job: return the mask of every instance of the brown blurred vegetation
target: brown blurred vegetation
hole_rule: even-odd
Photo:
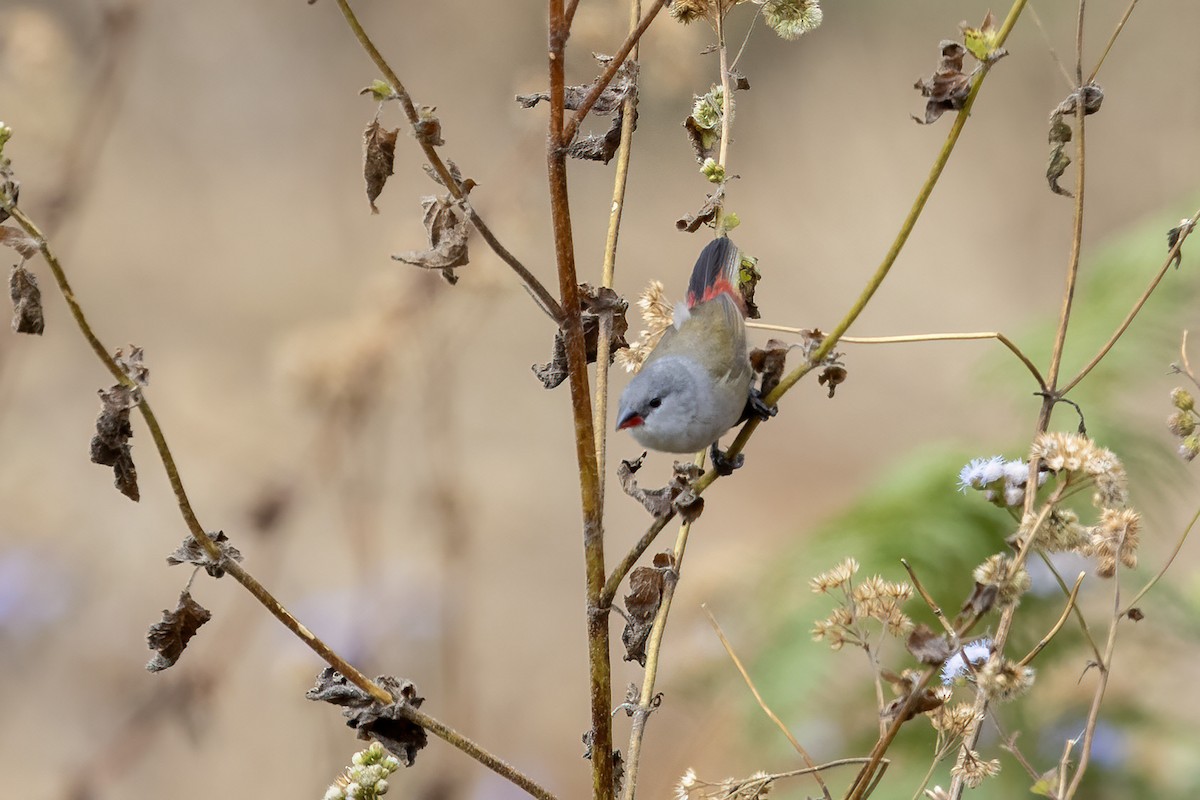
[[[410,138],[400,137],[394,176],[372,217],[362,192],[360,134],[376,107],[356,92],[377,77],[331,3],[7,1],[0,7],[0,117],[16,131],[6,150],[22,180],[22,206],[36,219],[52,218],[49,233],[99,334],[109,346],[142,345],[152,372],[150,391],[203,524],[232,536],[253,571],[311,628],[370,674],[393,673],[416,681],[430,710],[567,797],[582,796],[587,778],[580,745],[587,709],[578,497],[566,390],[543,391],[528,366],[548,358],[552,329],[503,266],[479,242],[457,288],[387,258],[424,243],[417,197],[433,192]],[[143,632],[174,599],[187,575],[162,561],[185,533],[144,428],[134,427],[143,500],[134,507],[86,457],[103,373],[45,279],[47,335],[0,337],[0,545],[0,771],[8,797],[317,797],[357,746],[335,712],[302,699],[320,664],[230,581],[198,580],[195,595],[216,614],[175,669],[148,676]],[[911,3],[827,3],[824,27],[793,45],[757,29],[741,66],[754,88],[740,98],[730,164],[739,243],[760,259],[759,303],[768,322],[830,328],[885,252],[945,133],[909,120],[924,105],[910,84],[934,66],[937,42],[986,12],[986,3]],[[661,798],[685,766],[711,762],[713,775],[757,769],[725,704],[746,699],[732,671],[718,701],[672,681],[724,655],[696,610],[707,600],[735,615],[780,546],[850,500],[892,461],[934,436],[1027,438],[1037,401],[979,397],[970,379],[988,343],[850,350],[850,379],[831,402],[815,384],[797,389],[749,451],[747,469],[712,492],[692,542],[666,643],[663,682],[669,701],[650,723],[643,788]],[[1070,203],[1045,190],[1046,116],[1068,91],[1031,19],[1022,20],[985,89],[964,137],[894,273],[852,334],[1011,329],[1056,314],[1069,241]],[[546,281],[553,283],[543,156],[545,110],[521,111],[512,96],[540,89],[544,67],[544,5],[447,0],[438,3],[360,4],[363,21],[419,102],[439,107],[448,155],[480,184],[472,199],[501,239]],[[1195,205],[1200,104],[1196,5],[1143,3],[1104,68],[1105,108],[1088,128],[1087,253],[1107,236],[1153,214],[1165,230]],[[628,297],[656,277],[677,297],[700,241],[673,228],[707,191],[678,123],[717,72],[704,30],[662,20],[643,43],[643,89],[616,288]],[[438,797],[446,781],[476,798],[520,795],[437,741],[392,784],[398,797]],[[611,169],[577,163],[570,177],[581,276],[598,275],[611,188]],[[583,0],[573,38],[572,78],[590,80],[590,51],[611,51],[626,25],[623,3]],[[644,513],[609,483],[608,551],[620,553],[645,527]],[[1037,4],[1058,52],[1072,51],[1074,4]],[[1087,51],[1094,59],[1126,3],[1090,2]],[[1165,402],[1143,408],[1151,436],[1161,437]],[[641,670],[619,663],[613,676],[616,700]],[[612,437],[613,459],[637,455],[631,439]],[[272,501],[282,510],[266,531],[254,521]],[[113,10],[127,14],[116,32],[103,21]]]

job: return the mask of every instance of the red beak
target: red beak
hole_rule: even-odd
[[[630,412],[625,417],[618,421],[617,430],[622,430],[638,426],[643,424],[644,420],[641,416],[634,412]]]

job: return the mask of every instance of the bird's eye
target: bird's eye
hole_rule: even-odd
[[[656,408],[660,407],[662,402],[661,399],[656,397],[650,400],[648,405],[652,408]]]

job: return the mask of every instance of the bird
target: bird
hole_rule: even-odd
[[[690,280],[686,302],[675,307],[674,320],[620,396],[616,430],[629,430],[637,442],[650,449],[670,453],[694,453],[711,446],[715,458],[719,438],[740,421],[751,416],[769,417],[775,409],[764,409],[752,386],[754,375],[747,352],[745,325],[746,305],[737,287],[742,260],[741,251],[724,235],[707,244],[696,261]]]

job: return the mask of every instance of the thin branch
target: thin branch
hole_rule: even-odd
[[[1042,36],[1044,42],[1053,60],[1063,76],[1069,90],[1074,90],[1074,82],[1070,74],[1065,65],[1057,53],[1049,36],[1038,14],[1034,5],[1030,3],[1028,10],[1035,24]]]
[[[547,146],[547,176],[561,306],[563,310],[561,330],[565,345],[582,513],[590,700],[592,791],[593,800],[610,800],[614,795],[612,740],[609,608],[600,602],[606,579],[601,478],[598,466],[573,238],[567,177],[566,144],[570,139],[564,131],[565,87],[565,46],[570,33],[562,0],[548,0],[548,63],[550,106]],[[633,43],[609,64],[614,67],[624,60]]]
[[[634,800],[640,764],[640,759],[646,724],[655,706],[655,686],[664,633],[675,589],[681,572],[682,562],[691,528],[691,522],[686,522],[680,526],[673,552],[674,564],[670,577],[665,581],[660,602],[645,649],[646,661],[642,685],[637,703],[632,713],[633,717],[626,755],[626,779],[622,797],[626,800]]]
[[[1009,736],[1005,731],[994,713],[989,713],[988,717],[1002,740],[1001,748],[1012,754],[1035,783],[1042,778],[1040,774],[1016,746],[1016,734]]]
[[[763,711],[781,731],[806,764],[820,787],[824,798],[831,800],[830,792],[820,775],[819,769],[808,753],[783,722],[766,703],[724,633],[716,619],[705,603],[702,608],[727,653]]]
[[[721,133],[717,163],[723,168],[727,167],[728,148],[735,105],[730,79],[730,71],[728,63],[728,48],[726,43],[724,22],[726,10],[725,4],[719,1],[714,8],[715,25],[719,58],[720,84],[722,88]],[[717,209],[715,223],[717,237],[725,235],[725,221],[724,200]]]
[[[1091,648],[1097,662],[1103,661],[1103,655],[1093,636],[1085,617],[1076,603],[1073,610],[1085,639]],[[1043,552],[1039,551],[1039,555],[1056,580],[1064,596],[1069,596],[1071,591],[1049,557]]]
[[[1045,648],[1061,629],[1075,607],[1078,593],[1086,573],[1080,572],[1074,585],[1071,590],[1065,607],[1057,622],[1028,654],[1018,662],[1018,667],[1025,667]]]
[[[1165,574],[1181,550],[1191,531],[1200,518],[1200,509],[1198,509],[1182,534],[1171,554],[1160,570],[1137,593],[1122,612],[1120,616],[1126,616],[1136,605],[1141,599]]]
[[[675,516],[673,509],[669,514],[663,517],[656,518],[643,535],[630,549],[613,570],[606,582],[600,598],[601,607],[610,607],[618,592],[620,585],[628,573],[665,527]]]
[[[561,137],[556,140],[560,148],[566,148],[574,138],[582,122],[603,92],[607,88],[638,42],[668,0],[655,0],[634,30],[630,32],[624,41],[595,82],[572,117],[562,129]]]
[[[1172,261],[1178,254],[1184,241],[1194,231],[1194,226],[1184,226],[1175,244],[1169,252],[1166,259],[1143,293],[1136,302],[1126,317],[1113,334],[1094,357],[1060,390],[1058,394],[1066,394],[1088,375],[1107,354],[1130,326],[1137,315],[1170,269]],[[1200,218],[1199,208],[1190,219]]]
[[[393,704],[395,698],[340,656],[298,620],[255,578],[239,563],[225,558],[222,552],[198,520],[182,482],[175,460],[156,416],[142,391],[138,406],[164,467],[181,515],[191,535],[215,563],[220,563],[221,567],[289,630],[349,681],[385,705]],[[104,366],[121,385],[138,389],[96,335],[72,290],[64,270],[42,232],[22,210],[3,197],[3,207],[26,233],[37,241],[39,250],[50,269],[78,328]],[[476,744],[434,718],[405,706],[410,719],[536,796],[550,800],[553,796],[530,779]]]
[[[1035,364],[1002,332],[964,332],[962,333],[942,333],[903,335],[878,337],[864,337],[842,336],[840,342],[851,344],[888,344],[939,341],[965,341],[994,339],[1001,343],[1015,355],[1029,371],[1042,389],[1046,388],[1045,381]],[[747,327],[797,334],[803,333],[807,329],[751,321],[747,321]]]
[[[1098,682],[1086,722],[1079,763],[1072,778],[1066,793],[1062,796],[1062,800],[1070,800],[1077,792],[1089,764],[1092,746],[1101,706],[1111,674],[1117,632],[1121,617],[1121,603],[1118,565],[1112,578],[1113,584],[1113,611],[1103,659],[1099,665],[1099,675]]]
[[[622,123],[614,179],[613,196],[605,247],[601,286],[611,288],[613,284],[618,240],[624,205],[637,109],[637,86],[625,99],[622,106]],[[601,315],[597,342],[596,379],[593,422],[599,475],[606,475],[607,414],[611,348],[612,312]],[[630,26],[635,28],[641,13],[641,0],[630,0]],[[639,56],[636,44],[631,56],[635,59]],[[604,484],[601,480],[601,502],[603,503]],[[568,21],[575,6],[568,7]]]
[[[1121,18],[1109,39],[1100,58],[1088,78],[1088,83],[1093,83],[1100,69],[1131,15],[1139,0],[1131,0],[1130,4]]]
[[[496,254],[516,273],[539,307],[558,324],[564,317],[562,308],[541,282],[510,252],[504,248],[473,207],[434,146],[425,137],[415,136],[430,165],[448,191],[461,205],[468,219]],[[410,124],[415,130],[420,122],[419,114],[411,97],[396,74],[362,27],[347,0],[336,0],[338,6],[359,43],[389,83]]]
[[[941,608],[934,600],[917,576],[914,570],[907,560],[902,558],[900,561],[908,573],[915,589],[922,598],[927,604],[948,634],[955,636],[955,630],[944,614]]]

